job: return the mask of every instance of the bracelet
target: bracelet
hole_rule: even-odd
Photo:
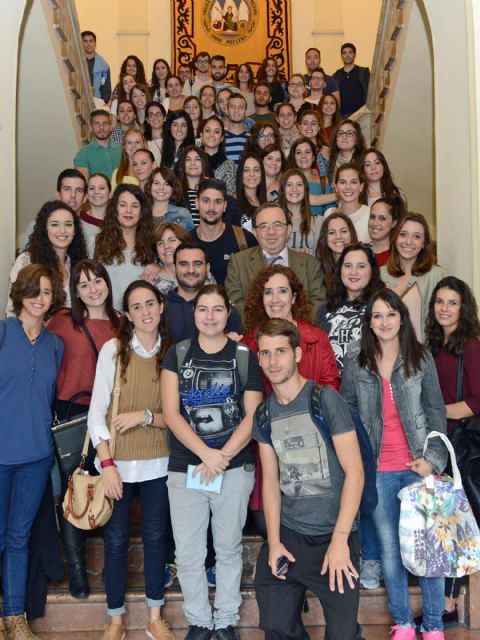
[[[154,415],[152,411],[148,408],[144,409],[144,421],[142,426],[146,429],[152,425],[154,420]]]
[[[102,469],[105,468],[113,466],[113,467],[117,467],[117,466],[113,458],[107,458],[105,459],[100,461],[100,465]]]
[[[347,531],[345,531],[334,529],[333,533],[335,534],[336,533],[342,535],[349,536],[351,532]]]

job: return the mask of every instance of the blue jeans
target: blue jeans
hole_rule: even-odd
[[[373,518],[381,548],[381,558],[389,609],[395,624],[415,626],[414,619],[410,608],[408,594],[408,573],[402,563],[400,550],[399,531],[400,501],[397,496],[400,490],[406,486],[419,480],[420,476],[409,470],[403,471],[377,472],[378,505],[373,513]],[[418,577],[423,597],[423,625],[422,630],[426,631],[443,630],[442,616],[444,609],[444,586],[445,582],[443,578],[426,578]]]
[[[360,519],[358,524],[361,554],[361,558],[363,561],[367,561],[371,560],[380,561],[381,554],[380,545],[373,520],[372,513],[367,516],[360,515]]]
[[[3,616],[10,616],[22,615],[25,610],[25,593],[27,576],[28,556],[28,545],[32,526],[45,490],[49,474],[53,461],[53,455],[34,462],[12,465],[0,465],[0,556],[2,560],[3,606]]]
[[[123,498],[115,502],[112,517],[103,528],[104,534],[105,562],[104,575],[107,598],[107,613],[111,616],[121,615],[126,612],[124,600],[127,580],[127,559],[129,544],[131,505],[135,486],[138,486],[141,509],[141,530],[144,552],[144,575],[147,606],[158,607],[164,605],[164,573],[166,541],[169,519],[168,495],[165,477],[137,483],[123,483]]]

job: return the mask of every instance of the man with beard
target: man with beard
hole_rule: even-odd
[[[223,215],[227,206],[226,193],[226,187],[223,181],[215,179],[201,181],[198,189],[197,204],[200,220],[199,224],[192,233],[192,237],[204,248],[208,256],[211,271],[217,283],[224,284],[227,272],[228,263],[233,255],[244,249],[252,247],[258,244],[253,234],[239,227],[223,221]]]
[[[254,88],[254,98],[255,112],[249,116],[252,119],[256,122],[264,122],[276,125],[275,116],[269,107],[272,96],[271,88],[268,83],[258,82]]]
[[[232,88],[231,82],[230,84],[223,81],[227,73],[226,62],[224,55],[214,55],[211,59],[210,65],[211,83],[214,87],[217,93],[224,88]]]
[[[180,244],[175,251],[174,258],[175,271],[178,287],[169,291],[167,295],[166,318],[167,325],[172,339],[175,343],[188,339],[192,339],[196,333],[196,329],[194,321],[193,306],[195,296],[205,283],[210,269],[207,255],[204,248],[198,243],[193,241]],[[238,312],[232,308],[226,327],[226,333],[243,334],[243,326]]]
[[[88,181],[89,176],[94,173],[102,173],[110,179],[114,170],[118,167],[121,157],[121,146],[111,141],[111,137],[112,127],[110,119],[110,114],[106,111],[101,109],[93,110],[90,116],[90,124],[93,135],[93,139],[90,143],[79,150],[75,156],[74,161],[74,165],[85,177]]]

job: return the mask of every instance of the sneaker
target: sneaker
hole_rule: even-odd
[[[207,579],[208,585],[209,587],[214,588],[216,587],[216,567],[215,565],[212,567],[208,567],[206,570]]]
[[[160,619],[148,620],[146,627],[146,633],[147,637],[151,640],[175,640],[175,636],[171,630],[170,625],[164,620],[161,617]]]
[[[121,624],[109,624],[105,625],[102,640],[124,640],[126,636],[125,629],[123,623]]]
[[[362,563],[360,573],[360,586],[366,589],[371,590],[378,589],[383,575],[381,563],[375,560],[368,560],[363,562]]]
[[[171,563],[165,564],[164,575],[164,588],[167,589],[172,586],[173,582],[177,575],[177,571],[176,564]]]
[[[215,629],[215,636],[216,640],[240,640],[239,632],[237,627],[231,625],[227,627],[219,629]]]
[[[9,616],[5,617],[4,622],[6,634],[5,635],[8,640],[40,640],[37,636],[33,634],[28,625],[25,615],[20,615],[16,616]]]
[[[188,632],[184,640],[210,640],[213,636],[213,630],[207,628],[194,625],[190,625]]]
[[[459,616],[457,606],[455,606],[455,609],[451,611],[444,610],[442,617],[443,624],[445,629],[454,628],[459,626]],[[419,614],[414,620],[418,631],[420,631],[423,620],[423,614]]]
[[[440,630],[432,630],[434,631],[422,632],[422,634],[423,640],[445,640],[444,632]]]
[[[391,628],[391,640],[416,640],[416,629],[409,625],[396,625]]]

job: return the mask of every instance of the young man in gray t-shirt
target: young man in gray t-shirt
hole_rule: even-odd
[[[304,640],[308,637],[300,615],[305,589],[311,590],[320,600],[326,620],[326,636],[331,640],[362,640],[361,632],[358,622],[359,588],[358,584],[359,546],[355,523],[364,484],[363,465],[355,429],[346,403],[338,393],[329,387],[323,387],[320,397],[323,415],[332,437],[327,441],[317,427],[310,410],[310,397],[314,384],[300,375],[296,366],[302,356],[297,328],[287,320],[273,319],[263,324],[257,332],[258,358],[264,374],[272,385],[273,393],[264,407],[259,407],[255,416],[253,434],[259,445],[263,474],[263,498],[268,540],[263,546],[258,557],[255,582],[257,600],[260,612],[260,624],[267,640]]]

